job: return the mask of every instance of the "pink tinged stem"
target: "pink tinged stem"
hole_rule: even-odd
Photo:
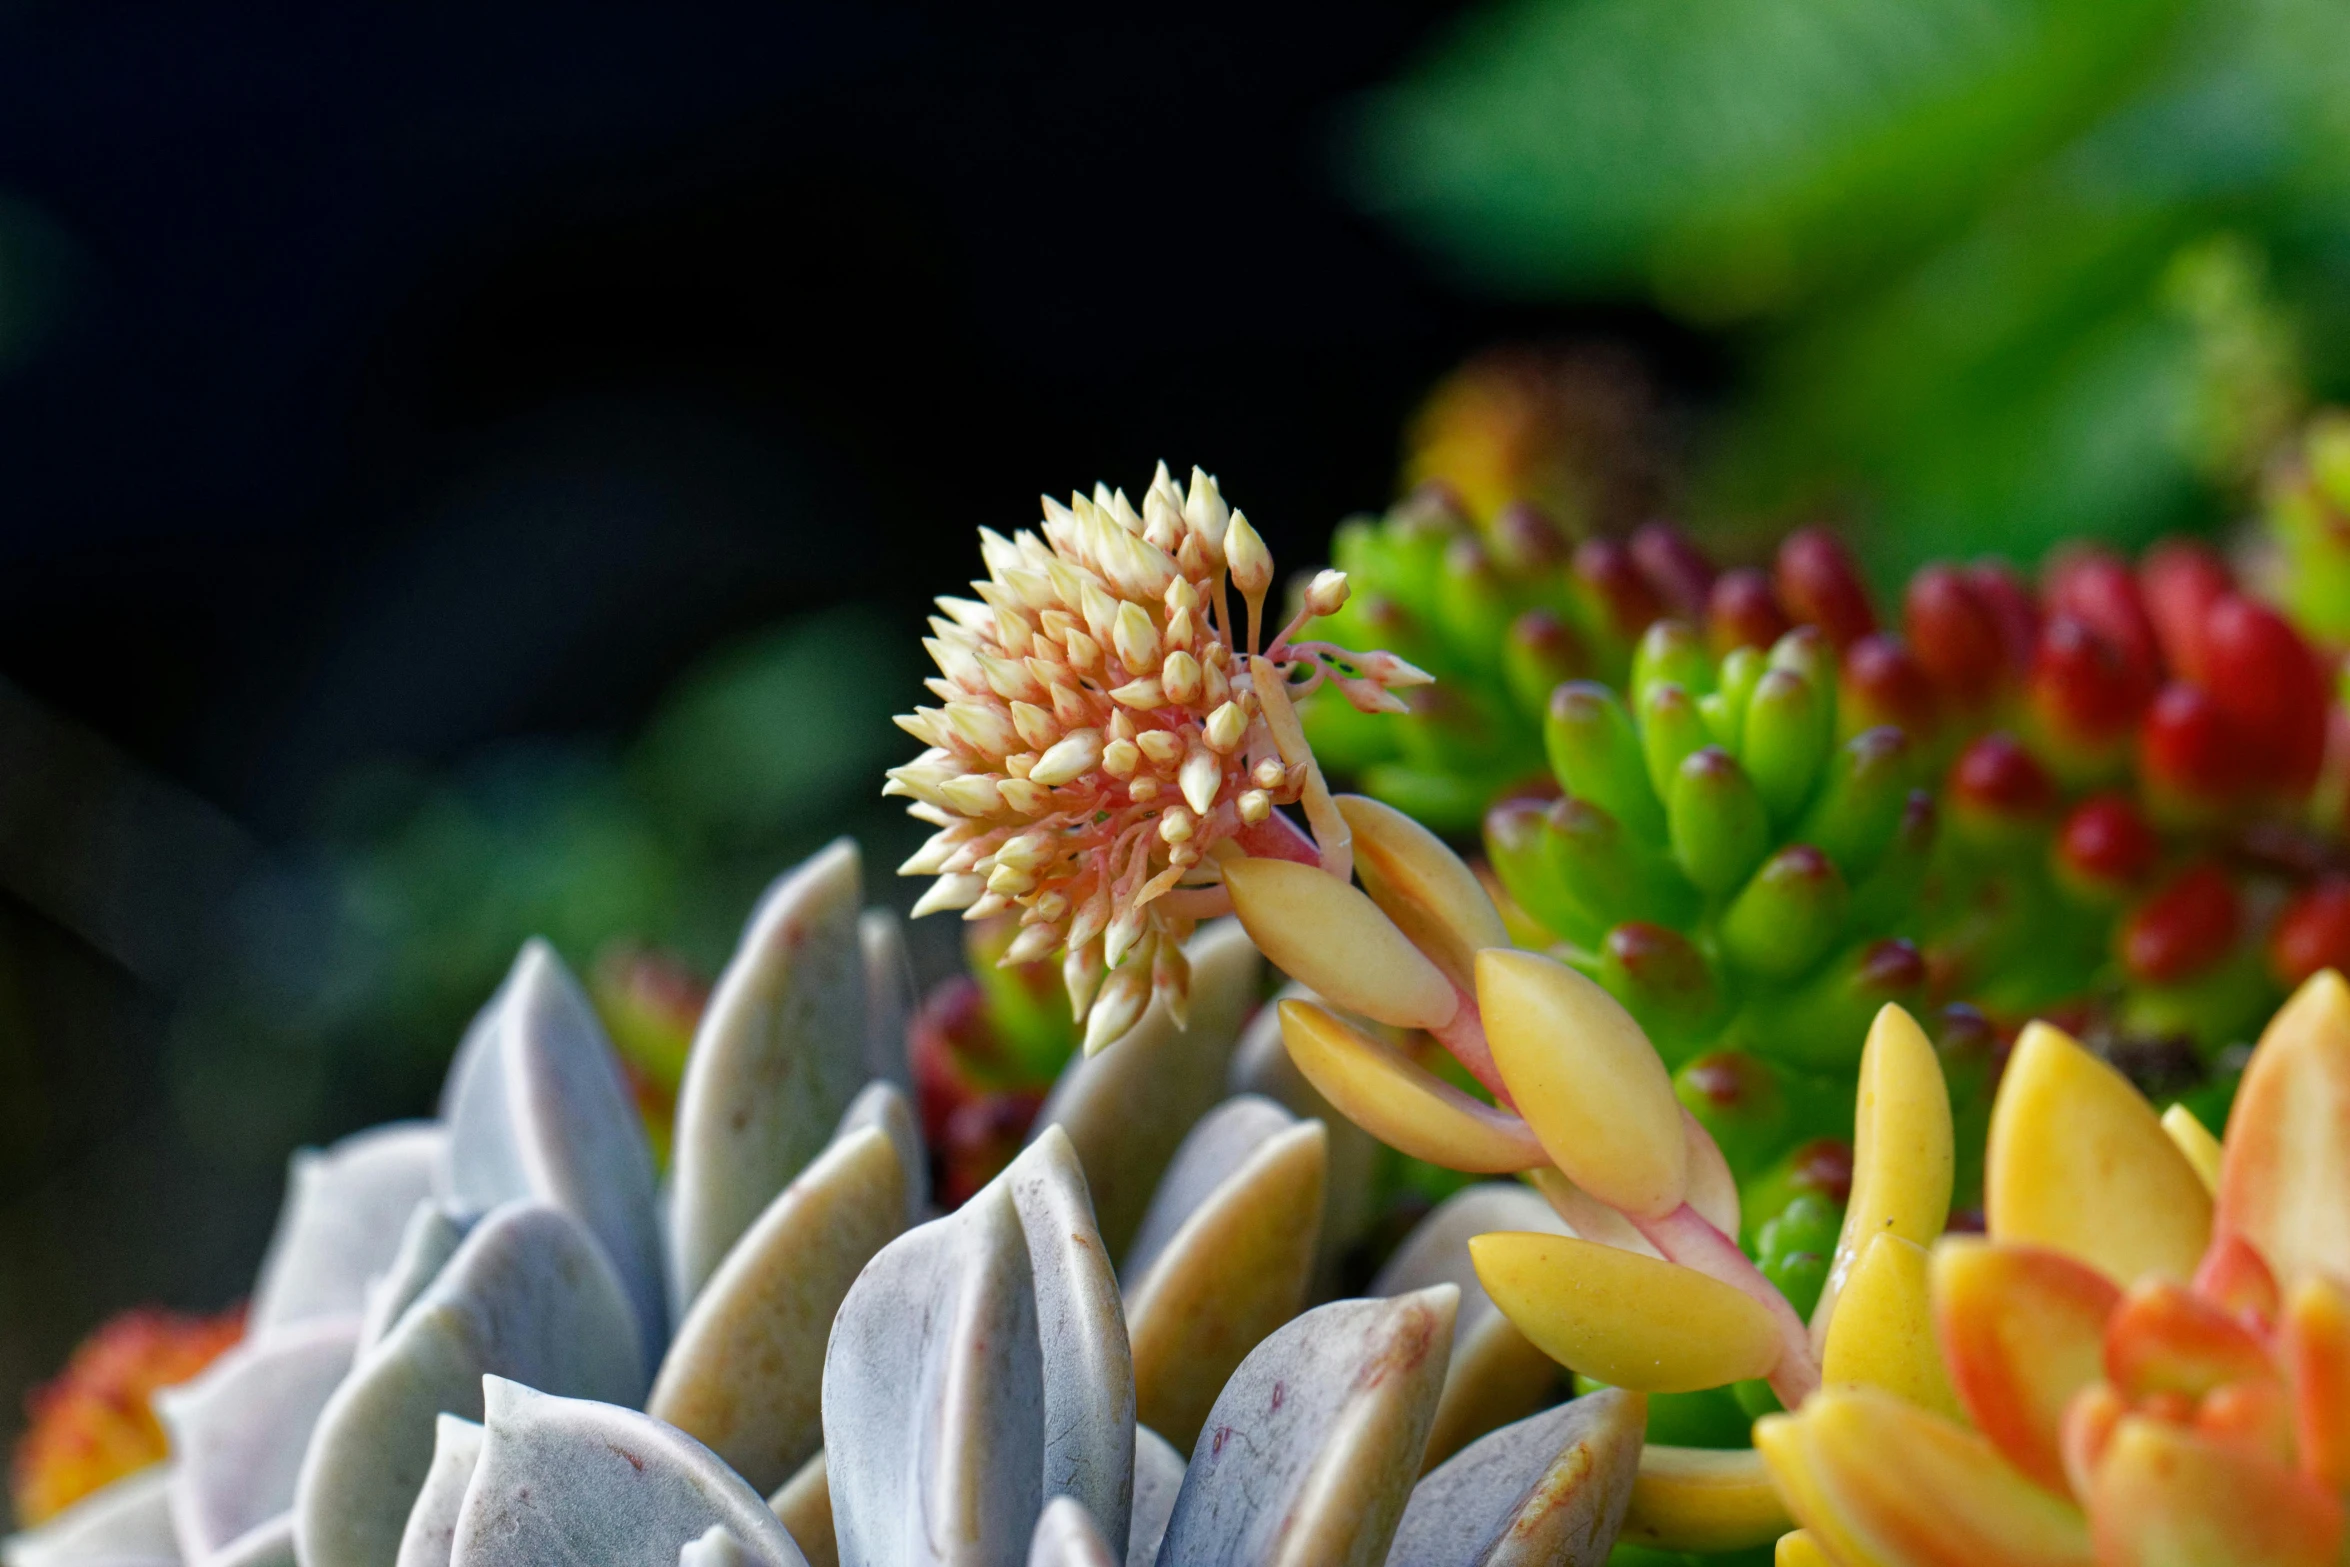
[[[1768,1381],[1786,1409],[1795,1410],[1820,1385],[1821,1375],[1806,1325],[1781,1293],[1730,1238],[1685,1203],[1663,1219],[1651,1220],[1628,1214],[1634,1224],[1667,1260],[1700,1271],[1745,1293],[1769,1310],[1779,1329],[1783,1352]]]
[[[1282,811],[1276,810],[1269,813],[1263,822],[1253,825],[1243,825],[1231,837],[1247,855],[1254,857],[1280,859],[1318,866],[1322,863],[1321,851],[1311,836]]]
[[[1459,999],[1459,1007],[1449,1021],[1431,1031],[1438,1040],[1473,1077],[1494,1095],[1499,1105],[1506,1109],[1514,1108],[1514,1103],[1503,1081],[1482,1026],[1481,1014],[1473,995],[1455,981],[1453,986]]]

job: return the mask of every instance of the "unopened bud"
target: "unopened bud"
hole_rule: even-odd
[[[1159,816],[1158,834],[1162,840],[1171,844],[1184,842],[1192,836],[1195,819],[1191,812],[1183,805],[1170,805]]]
[[[1232,511],[1224,540],[1224,550],[1233,583],[1246,599],[1254,603],[1261,601],[1273,578],[1274,564],[1269,549],[1242,512]]]
[[[1030,774],[1030,782],[1047,787],[1068,783],[1094,769],[1101,762],[1102,748],[1099,732],[1084,728],[1070,734],[1046,750]]]
[[[1255,826],[1265,821],[1271,815],[1272,803],[1270,795],[1261,789],[1252,789],[1241,794],[1236,801],[1236,811],[1244,825]]]
[[[986,884],[988,891],[1009,897],[1017,897],[1035,889],[1035,879],[1032,873],[1019,867],[999,862],[990,873]]]
[[[1131,777],[1140,764],[1141,754],[1138,747],[1130,740],[1122,739],[1113,741],[1103,749],[1102,769],[1113,778],[1124,779]]]
[[[1113,969],[1087,1012],[1084,1054],[1092,1057],[1124,1036],[1140,1020],[1152,994],[1149,966],[1138,961]]]
[[[1199,749],[1187,757],[1179,773],[1178,786],[1186,801],[1197,814],[1205,816],[1212,810],[1223,781],[1221,761],[1213,752]]]
[[[1113,627],[1113,640],[1120,658],[1130,672],[1149,673],[1159,663],[1159,632],[1150,614],[1139,605],[1130,601],[1120,604]]]
[[[1347,575],[1342,570],[1324,569],[1313,578],[1304,595],[1304,603],[1307,610],[1316,617],[1333,615],[1346,604],[1350,591]]]
[[[1163,768],[1172,765],[1183,753],[1182,738],[1172,730],[1154,729],[1137,734],[1136,744],[1154,766]]]
[[[1220,754],[1228,754],[1240,744],[1245,735],[1248,723],[1248,714],[1237,704],[1228,700],[1211,713],[1204,727],[1204,736],[1210,748]]]
[[[1148,803],[1155,799],[1161,790],[1161,784],[1156,778],[1148,774],[1144,774],[1133,779],[1128,786],[1129,799],[1136,803]]]
[[[2242,902],[2232,879],[2216,864],[2204,861],[2180,873],[2130,914],[2118,935],[2119,954],[2130,975],[2147,984],[2173,984],[2205,972],[2227,955],[2234,945],[2244,920]]]
[[[1738,762],[1720,748],[1706,747],[1687,757],[1676,774],[1669,815],[1670,837],[1675,859],[1684,874],[1703,893],[1724,894],[1741,885],[1761,861],[1769,845],[1769,816],[1759,793]]]

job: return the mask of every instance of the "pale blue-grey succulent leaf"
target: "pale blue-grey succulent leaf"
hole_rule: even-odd
[[[431,1193],[447,1140],[446,1131],[435,1122],[405,1122],[376,1127],[344,1138],[325,1150],[300,1149],[290,1159],[287,1189],[276,1230],[261,1266],[248,1315],[248,1333],[258,1336],[284,1324],[310,1317],[357,1315],[363,1310],[367,1282],[389,1267],[400,1245],[404,1226],[416,1204]]]
[[[833,1137],[836,1142],[853,1130],[870,1126],[882,1131],[889,1139],[905,1174],[907,1225],[919,1224],[930,1216],[928,1156],[913,1105],[897,1084],[878,1079],[867,1084],[846,1110]]]
[[[1122,1299],[1094,1221],[1085,1177],[1070,1141],[1059,1128],[1049,1128],[997,1178],[1010,1191],[1024,1234],[1033,1285],[1043,1384],[1043,1497],[1073,1496],[1110,1537],[1124,1539],[1130,1514],[1135,1442],[1135,1380]]]
[[[204,1558],[198,1567],[296,1567],[297,1561],[293,1516],[290,1509],[257,1525]]]
[[[679,1567],[758,1567],[757,1557],[722,1524],[714,1524],[702,1535],[681,1546],[678,1559]]]
[[[841,1567],[1019,1567],[1042,1501],[1045,1389],[1028,1249],[1010,1186],[1000,1181],[982,1190],[953,1214],[908,1232],[882,1251],[857,1280],[836,1319],[825,1365],[822,1403],[829,1493]]]
[[[410,1214],[395,1255],[386,1270],[368,1283],[359,1336],[359,1352],[364,1353],[382,1339],[403,1312],[419,1297],[455,1253],[470,1228],[473,1217],[445,1207],[438,1199],[429,1197],[419,1201]]]
[[[1071,1059],[1041,1110],[1030,1135],[1059,1124],[1071,1139],[1087,1177],[1099,1230],[1114,1259],[1127,1253],[1154,1193],[1186,1132],[1223,1097],[1227,1063],[1248,1010],[1259,999],[1263,961],[1234,920],[1220,920],[1203,927],[1185,946],[1192,968],[1188,1028],[1178,1028],[1163,1004],[1154,1003],[1113,1049]]]
[[[520,1201],[493,1209],[478,1222],[436,1279],[342,1383],[323,1411],[296,1485],[296,1526],[303,1567],[394,1567],[406,1523],[433,1459],[438,1414],[481,1417],[483,1375],[509,1376],[560,1393],[634,1404],[647,1386],[635,1312],[606,1252],[578,1219],[546,1202]]]
[[[1646,1405],[1640,1396],[1611,1388],[1573,1401],[1486,1434],[1424,1477],[1413,1491],[1388,1559],[1388,1567],[1599,1567],[1607,1561],[1623,1522],[1640,1461]]]
[[[453,1567],[675,1567],[685,1547],[721,1524],[753,1567],[806,1567],[806,1559],[756,1491],[704,1446],[660,1421],[610,1403],[545,1394],[499,1376],[484,1378],[484,1429],[480,1450],[457,1522],[451,1555]]]
[[[903,918],[893,909],[872,909],[860,915],[858,933],[865,974],[866,1000],[863,1067],[866,1078],[892,1083],[905,1093],[913,1092],[908,1034],[917,1001],[913,971],[906,944]]]
[[[1157,1557],[1185,1472],[1185,1459],[1170,1443],[1146,1425],[1136,1427],[1135,1473],[1131,1519],[1124,1559],[1125,1567],[1151,1567]]]
[[[675,1309],[681,1316],[728,1250],[791,1179],[821,1151],[867,1076],[865,1065],[866,981],[858,928],[862,870],[856,845],[842,838],[778,880],[763,895],[703,1014],[680,1082],[673,1145],[668,1268]]]
[[[768,1498],[768,1506],[816,1567],[837,1567],[839,1556],[833,1521],[825,1455],[820,1451]]]
[[[1152,1197],[1120,1271],[1129,1289],[1147,1273],[1184,1224],[1261,1148],[1298,1124],[1297,1118],[1272,1100],[1256,1095],[1242,1095],[1224,1100],[1198,1121],[1184,1138]]]
[[[446,1198],[463,1211],[482,1212],[504,1202],[528,1197],[554,1205],[577,1218],[604,1249],[639,1320],[639,1353],[647,1366],[657,1362],[669,1328],[651,1153],[614,1050],[578,983],[546,942],[526,942],[477,1038],[461,1049],[451,1111]]]
[[[1253,1094],[1274,1100],[1302,1120],[1320,1120],[1327,1129],[1329,1165],[1321,1230],[1316,1250],[1311,1299],[1337,1295],[1347,1258],[1364,1239],[1379,1216],[1383,1196],[1376,1169],[1384,1149],[1375,1138],[1334,1109],[1291,1062],[1280,1031],[1279,1000],[1302,999],[1329,1004],[1293,982],[1250,1018],[1231,1057],[1225,1087],[1232,1095]]]
[[[1238,1368],[1216,1401],[1203,1427],[1158,1556],[1159,1567],[1377,1567],[1384,1561],[1413,1481],[1443,1378],[1457,1290],[1443,1285],[1393,1299],[1341,1301],[1303,1314],[1261,1343]]]
[[[123,1477],[80,1500],[37,1527],[0,1539],[0,1562],[7,1567],[80,1567],[99,1560],[147,1560],[177,1563],[180,1559],[168,1493],[172,1465],[163,1462]]]
[[[1100,1524],[1076,1498],[1063,1494],[1048,1501],[1038,1519],[1027,1559],[1027,1567],[1118,1567],[1118,1560],[1112,1553]]]
[[[1475,1184],[1449,1197],[1416,1225],[1372,1282],[1370,1295],[1394,1296],[1442,1282],[1455,1285],[1461,1292],[1444,1389],[1431,1430],[1424,1464],[1431,1470],[1478,1437],[1528,1416],[1556,1401],[1561,1389],[1557,1367],[1500,1312],[1479,1282],[1467,1245],[1473,1236],[1498,1230],[1566,1234],[1569,1230],[1540,1196],[1519,1182],[1495,1181]]]
[[[762,1492],[781,1485],[822,1446],[821,1391],[826,1348],[836,1314],[864,1266],[906,1227],[905,1177],[899,1151],[878,1125],[850,1128],[777,1195],[708,1281],[683,1319],[646,1404],[647,1412],[705,1443]]]
[[[433,1456],[399,1542],[396,1567],[449,1567],[457,1519],[477,1463],[483,1437],[483,1427],[477,1422],[444,1412],[436,1418]]]
[[[190,1563],[203,1562],[234,1540],[291,1509],[299,1469],[322,1409],[353,1364],[360,1328],[357,1315],[306,1318],[245,1339],[222,1354],[190,1381],[157,1392],[152,1404],[169,1437],[175,1463],[169,1494],[180,1554]]]

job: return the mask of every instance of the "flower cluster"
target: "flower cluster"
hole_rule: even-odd
[[[888,793],[912,797],[911,813],[940,830],[901,870],[938,878],[915,912],[960,909],[973,920],[1017,909],[1023,928],[1004,956],[1014,964],[1062,954],[1068,995],[1094,1050],[1126,1033],[1155,994],[1180,1016],[1188,981],[1180,944],[1198,919],[1225,911],[1218,863],[1238,853],[1343,861],[1345,841],[1294,713],[1293,700],[1329,683],[1365,712],[1401,707],[1393,692],[1429,678],[1388,653],[1357,654],[1300,633],[1344,604],[1350,591],[1342,571],[1317,574],[1294,617],[1266,642],[1262,616],[1275,565],[1259,534],[1200,470],[1181,492],[1162,463],[1137,510],[1121,490],[1045,503],[1042,529],[1005,536],[980,530],[988,578],[973,584],[977,599],[942,598],[926,646],[942,673],[928,684],[940,702],[897,720],[930,749],[889,774]],[[1302,802],[1319,844],[1309,844],[1276,808]],[[1246,621],[1227,602],[1226,583],[1239,592]]]

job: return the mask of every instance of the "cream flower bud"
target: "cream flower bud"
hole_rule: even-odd
[[[1080,670],[1091,671],[1099,666],[1101,659],[1101,649],[1093,639],[1082,632],[1073,630],[1068,633],[1065,644],[1068,661],[1073,667]]]
[[[1200,695],[1201,673],[1199,664],[1189,653],[1178,650],[1167,654],[1159,672],[1159,681],[1168,701],[1184,705],[1192,703]]]
[[[1210,748],[1219,754],[1228,754],[1240,744],[1246,733],[1249,715],[1235,703],[1227,701],[1211,713],[1205,726],[1205,737]]]
[[[1129,799],[1138,804],[1146,804],[1155,800],[1160,793],[1161,785],[1155,777],[1145,774],[1132,780],[1128,787]]]
[[[982,817],[995,815],[1001,810],[1003,802],[998,781],[983,774],[970,773],[955,778],[940,786],[940,795],[948,806],[967,816]]]
[[[1040,752],[1052,745],[1060,737],[1061,727],[1052,714],[1025,701],[1012,703],[1010,710],[1012,723],[1020,737],[1028,746]]]
[[[1117,739],[1103,748],[1102,769],[1112,777],[1122,780],[1131,777],[1140,764],[1141,756],[1138,748],[1131,740]]]
[[[1283,764],[1276,758],[1268,758],[1258,763],[1251,776],[1258,788],[1262,790],[1272,790],[1280,788],[1284,780],[1285,772]]]
[[[1171,844],[1182,843],[1191,837],[1195,822],[1193,814],[1181,805],[1169,805],[1159,818],[1158,833],[1162,840]]]
[[[989,874],[986,883],[987,891],[1008,897],[1015,897],[1032,891],[1036,884],[1033,874],[1017,867],[998,863]]]
[[[1350,592],[1347,576],[1342,570],[1326,569],[1317,573],[1306,590],[1304,600],[1306,608],[1316,617],[1333,615],[1346,603]]]
[[[1248,600],[1260,601],[1273,579],[1274,562],[1267,546],[1242,512],[1233,511],[1225,541],[1225,550],[1233,583]]]
[[[1180,771],[1178,783],[1185,800],[1195,812],[1203,816],[1213,809],[1223,778],[1221,760],[1212,752],[1200,749],[1187,757]]]
[[[1110,694],[1117,702],[1140,711],[1147,711],[1164,705],[1167,699],[1160,680],[1154,676],[1135,680],[1112,690]]]
[[[1137,738],[1137,745],[1155,766],[1164,767],[1171,765],[1184,753],[1181,737],[1171,731],[1160,729],[1142,732]]]
[[[1126,601],[1118,609],[1113,630],[1113,641],[1122,662],[1132,671],[1147,671],[1158,665],[1160,648],[1159,632],[1149,613],[1138,604]]]
[[[941,875],[923,894],[912,910],[913,916],[918,917],[929,913],[964,909],[976,902],[985,891],[985,882],[977,875]]]
[[[1250,826],[1261,824],[1270,816],[1272,805],[1271,797],[1263,789],[1252,789],[1241,794],[1235,805],[1241,822]]]
[[[1047,750],[1031,772],[1030,781],[1040,785],[1052,786],[1069,782],[1094,769],[1101,761],[1102,747],[1098,731],[1084,729],[1073,732]]]

